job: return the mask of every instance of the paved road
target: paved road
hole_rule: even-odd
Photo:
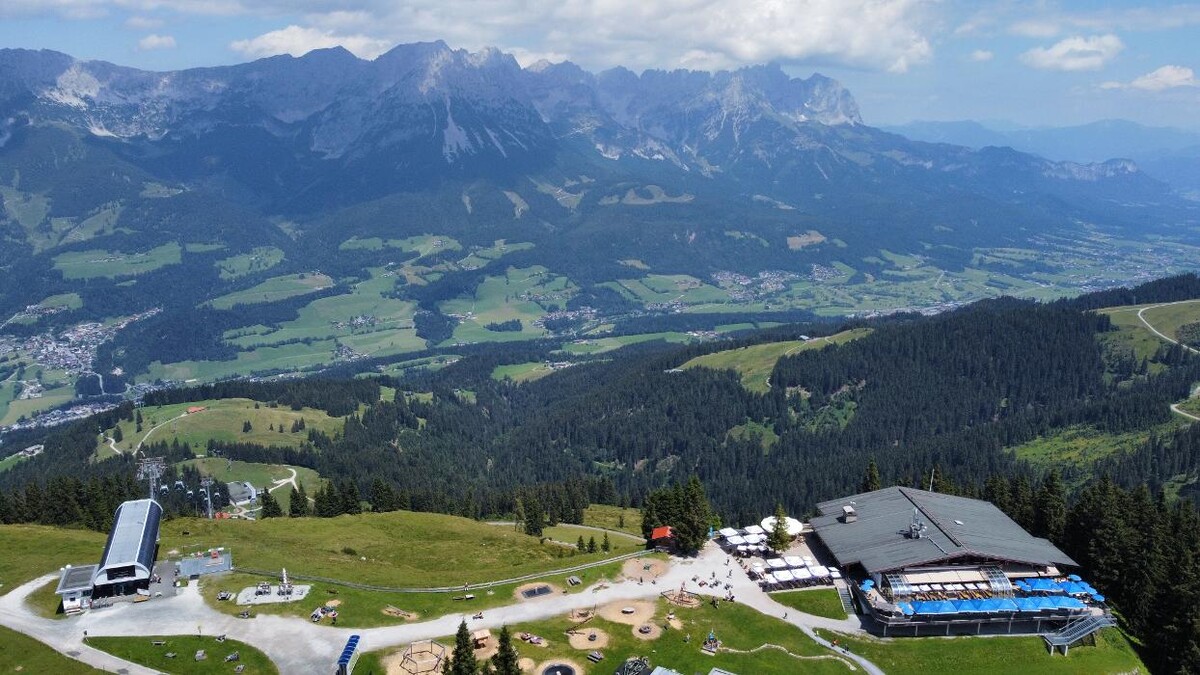
[[[121,668],[134,675],[154,672],[87,647],[82,642],[83,630],[94,636],[182,635],[200,632],[206,635],[227,634],[263,650],[283,673],[327,673],[351,633],[361,634],[366,650],[376,650],[453,634],[464,615],[452,614],[425,622],[367,629],[346,629],[314,624],[301,618],[260,615],[246,621],[222,613],[206,605],[195,584],[184,587],[174,599],[158,599],[136,605],[122,603],[65,619],[53,620],[34,615],[25,603],[26,596],[58,575],[49,575],[25,584],[0,597],[0,624],[37,638],[58,651],[96,667],[109,670]],[[731,584],[738,601],[765,613],[782,618],[815,638],[813,627],[854,633],[862,629],[856,620],[832,620],[804,614],[776,603],[735,565],[727,565],[728,556],[712,545],[695,559],[673,559],[669,570],[655,583],[626,580],[603,588],[593,587],[579,593],[548,596],[486,611],[483,620],[467,620],[471,629],[492,628],[561,616],[572,610],[623,601],[656,598],[661,591],[682,585],[693,591],[704,591],[691,581],[693,577],[722,579]],[[851,660],[872,675],[882,675],[882,671],[861,657],[837,652],[837,658]],[[735,570],[731,579],[723,579],[729,569]]]

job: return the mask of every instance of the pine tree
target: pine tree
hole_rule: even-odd
[[[577,540],[576,547],[578,551],[582,553],[586,552],[587,548],[582,535],[580,535]]]
[[[506,624],[501,628],[498,639],[498,651],[491,659],[496,675],[521,675],[521,670],[518,664],[519,657],[513,645],[510,632]]]
[[[242,432],[247,433],[251,432],[253,428],[251,423],[249,420],[245,420],[242,427]]]
[[[518,531],[524,531],[526,516],[523,503],[523,495],[518,494],[515,500],[514,509],[514,528]]]
[[[601,546],[601,550],[606,553],[610,552],[611,548],[611,544],[608,533],[605,531]]]
[[[863,492],[869,492],[881,489],[881,483],[879,470],[874,457],[871,457],[868,464],[860,489]]]
[[[787,527],[787,516],[782,504],[777,504],[774,515],[774,523],[771,531],[768,536],[768,544],[771,549],[777,553],[781,553],[787,550],[791,543],[791,537],[788,532]]]
[[[1053,542],[1061,542],[1066,522],[1067,508],[1063,485],[1056,469],[1051,469],[1044,480],[1037,496],[1035,513],[1037,524],[1035,531],[1037,535],[1048,538]]]
[[[123,442],[123,433],[120,425],[119,424],[114,427],[112,436],[114,441],[117,443]]]
[[[370,497],[371,509],[375,512],[386,512],[396,510],[396,499],[394,491],[391,486],[380,478],[376,477],[372,483]]]
[[[524,507],[525,513],[524,530],[527,535],[541,537],[544,529],[544,513],[540,502],[535,495],[531,493],[526,495]]]
[[[589,537],[587,544],[587,553],[595,553],[597,550],[597,545],[595,541],[594,536]]]
[[[349,514],[358,514],[362,512],[361,497],[357,484],[352,480],[347,480],[343,484],[340,490],[342,503],[342,513]]]
[[[464,619],[458,628],[455,639],[455,644],[452,654],[450,672],[454,675],[478,675],[478,665],[475,659],[472,640]]]
[[[290,494],[289,510],[288,515],[291,517],[306,517],[311,515],[307,496],[302,484],[298,487],[293,487]]]
[[[261,507],[260,518],[264,518],[282,517],[283,513],[282,508],[268,490],[262,490],[259,495],[260,503]]]

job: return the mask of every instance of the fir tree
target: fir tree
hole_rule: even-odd
[[[611,544],[608,533],[605,531],[601,546],[601,550],[606,553],[610,552],[611,548]]]
[[[491,659],[495,675],[521,675],[521,670],[518,664],[519,658],[512,641],[510,632],[506,624],[500,629],[498,640],[498,651]]]
[[[1044,480],[1038,492],[1036,502],[1036,516],[1037,526],[1034,533],[1055,542],[1061,542],[1066,522],[1067,508],[1063,485],[1056,469],[1051,469]]]
[[[281,507],[268,490],[262,490],[259,495],[260,503],[261,507],[260,518],[264,518],[283,517],[283,512]]]
[[[587,545],[587,553],[595,553],[597,550],[597,545],[595,541],[594,536],[589,538]]]
[[[781,553],[787,550],[791,543],[791,537],[788,532],[787,527],[787,516],[782,504],[777,504],[774,515],[774,523],[771,531],[768,536],[768,544],[771,549],[777,553]]]
[[[537,497],[531,493],[526,495],[524,507],[525,513],[524,531],[527,535],[541,537],[544,529],[544,513],[540,502]]]
[[[586,552],[587,548],[586,544],[581,534],[577,540],[576,547],[578,551],[582,553]]]
[[[869,492],[881,489],[881,483],[879,470],[874,457],[870,458],[860,489],[863,492]]]
[[[478,675],[478,665],[475,659],[473,643],[464,619],[458,628],[455,639],[455,644],[450,661],[451,665],[449,671],[453,675]]]

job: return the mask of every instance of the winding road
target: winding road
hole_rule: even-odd
[[[1136,314],[1140,322],[1155,335],[1163,340],[1172,344],[1178,345],[1195,354],[1200,354],[1200,351],[1186,344],[1183,344],[1159,331],[1145,318],[1144,313],[1148,310],[1167,306],[1200,302],[1200,300],[1183,300],[1146,306],[1139,309]],[[1176,403],[1170,405],[1170,411],[1193,421],[1200,422],[1200,416],[1185,411]],[[1196,387],[1191,394],[1191,398],[1196,398],[1200,393],[1200,387]]]
[[[185,635],[199,632],[205,635],[229,634],[265,652],[282,673],[328,673],[350,634],[360,634],[365,649],[371,651],[406,645],[414,641],[452,635],[466,615],[452,614],[428,621],[367,629],[348,629],[314,624],[302,618],[258,615],[246,621],[218,611],[205,603],[196,583],[180,589],[179,595],[139,604],[120,603],[64,619],[46,619],[34,613],[26,602],[29,595],[58,576],[57,572],[28,582],[0,597],[0,624],[38,639],[59,652],[100,669],[140,675],[156,672],[88,647],[82,640],[84,631],[93,636]],[[728,555],[711,545],[695,558],[673,558],[669,570],[654,583],[643,584],[633,579],[591,587],[579,593],[552,595],[487,610],[483,620],[469,620],[470,629],[492,629],[565,615],[572,610],[616,602],[656,598],[663,589],[683,586],[698,592],[705,591],[691,582],[692,578],[726,577]],[[862,626],[856,618],[838,620],[804,614],[776,602],[743,573],[737,573],[730,581],[739,603],[783,620],[795,626],[829,649],[829,657],[843,662],[850,671],[862,670],[871,675],[883,675],[883,671],[865,658],[836,649],[815,635],[814,628],[860,633]]]

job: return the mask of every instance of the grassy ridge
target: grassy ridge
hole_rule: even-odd
[[[236,665],[246,665],[242,675],[268,675],[278,673],[277,669],[267,656],[255,647],[233,639],[217,642],[213,636],[170,636],[106,637],[93,637],[88,640],[90,645],[126,660],[161,671],[202,675],[210,673],[231,673]],[[225,662],[223,658],[236,651],[241,658],[234,664]],[[199,662],[193,659],[197,650],[204,650],[209,657]],[[165,645],[155,646],[153,641],[164,641]],[[166,653],[176,653],[176,658],[167,658]]]
[[[180,263],[182,248],[178,243],[172,242],[144,252],[127,253],[102,250],[92,250],[62,253],[54,258],[54,268],[62,272],[64,279],[73,280],[99,277],[116,278],[114,277],[137,275],[156,270],[165,266]]]
[[[584,525],[626,532],[641,537],[641,529],[642,517],[639,509],[597,504],[593,504],[584,510]]]
[[[3,552],[0,556],[0,594],[6,593],[19,585],[44,574],[56,571],[66,564],[90,564],[100,559],[106,538],[104,534],[87,530],[68,529],[36,525],[0,525],[0,540],[3,544]]]
[[[1129,640],[1118,629],[1107,629],[1096,635],[1096,646],[1077,646],[1070,649],[1068,655],[1051,655],[1039,636],[972,638],[901,638],[887,641],[867,638],[854,638],[817,628],[818,634],[827,639],[837,638],[840,643],[870,660],[890,675],[927,675],[931,672],[970,673],[983,675],[1012,673],[1017,666],[1023,671],[1049,675],[1086,673],[1090,675],[1148,672]]]
[[[119,421],[123,440],[114,444],[122,451],[129,451],[137,447],[139,442],[170,442],[177,440],[202,452],[209,439],[225,442],[238,442],[295,447],[307,439],[308,430],[313,429],[332,436],[341,432],[342,420],[317,409],[303,408],[297,411],[285,406],[271,407],[266,403],[240,398],[218,399],[142,408],[143,432],[137,433],[135,421]],[[101,456],[112,453],[108,442],[102,438],[98,441],[97,449]],[[292,425],[303,419],[306,430],[291,432]],[[202,412],[185,414],[190,407],[204,407]],[[243,424],[248,420],[253,430],[243,433]]]
[[[58,675],[89,675],[103,672],[59,653],[48,646],[32,638],[7,628],[0,626],[0,672],[9,673],[51,674]]]
[[[216,309],[229,309],[235,305],[274,302],[323,289],[333,285],[333,280],[324,274],[308,274],[300,273],[271,278],[251,288],[227,294],[214,299],[210,304]]]
[[[683,369],[701,367],[719,370],[732,369],[740,374],[743,385],[747,390],[758,393],[766,393],[769,389],[769,377],[779,359],[790,354],[844,343],[870,334],[870,329],[855,329],[848,331],[844,331],[831,336],[807,341],[788,341],[756,345],[713,353],[694,358],[681,365]]]
[[[517,532],[511,528],[494,526],[454,516],[400,511],[387,513],[296,520],[287,518],[252,521],[214,521],[180,518],[163,523],[161,550],[186,552],[213,546],[230,546],[237,566],[267,570],[286,568],[297,573],[377,585],[400,587],[452,586],[508,578],[606,559],[604,554],[571,555],[573,551]]]
[[[1178,329],[1183,325],[1200,321],[1200,300],[1164,305],[1151,308],[1143,312],[1143,318],[1163,334],[1178,340]]]

